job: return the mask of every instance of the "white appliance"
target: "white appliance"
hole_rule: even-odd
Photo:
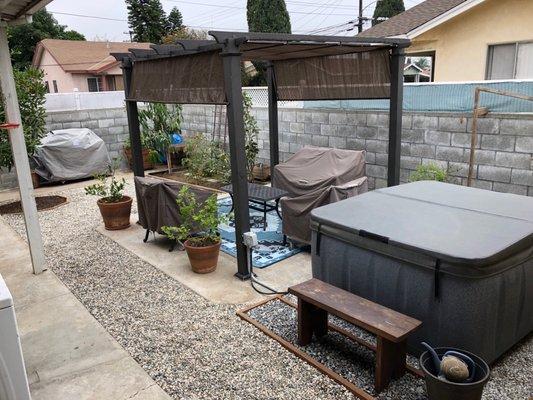
[[[19,337],[12,297],[1,275],[0,276],[0,400],[31,400],[27,378],[22,354],[22,350]]]

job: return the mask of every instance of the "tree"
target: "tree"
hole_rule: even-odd
[[[291,26],[290,17],[284,0],[247,0],[247,13],[248,31],[253,32],[278,33],[291,33]],[[266,85],[265,72],[265,63],[254,61],[254,66],[258,74],[250,78],[250,84],[255,85]]]
[[[46,112],[44,107],[46,90],[43,80],[43,72],[33,68],[29,68],[24,70],[14,70],[14,77],[21,115],[21,120],[24,131],[24,135],[27,153],[31,156],[34,152],[35,148],[46,133],[45,124]],[[13,159],[8,135],[4,133],[0,135],[0,166],[9,169],[13,167]],[[3,100],[0,92],[0,121],[5,121],[5,113]]]
[[[161,43],[163,37],[167,34],[168,26],[168,22],[167,17],[159,0],[126,0],[128,15],[129,28],[133,31],[133,37],[134,41],[140,42]]]
[[[171,32],[162,39],[162,44],[174,44],[178,40],[182,39],[197,40],[207,40],[208,36],[207,32],[202,30],[196,30],[182,25],[181,28]]]
[[[72,30],[66,30],[66,26],[60,25],[53,15],[44,9],[33,14],[33,23],[10,27],[8,31],[9,44],[11,51],[11,56],[13,64],[16,69],[21,69],[26,68],[31,65],[32,60],[36,45],[40,41],[47,38],[55,39],[74,40],[85,40],[84,35]]]
[[[383,21],[383,19],[387,19],[392,17],[405,11],[403,0],[378,0],[374,11],[372,23],[373,26]]]
[[[291,28],[290,17],[284,0],[247,0],[247,16],[248,28],[250,32],[283,33],[291,33]]]
[[[183,18],[181,13],[177,7],[174,7],[170,12],[168,18],[168,28],[170,32],[174,32],[183,28]]]

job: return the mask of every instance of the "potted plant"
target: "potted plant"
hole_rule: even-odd
[[[146,147],[145,141],[145,135],[141,133],[141,146],[142,148],[143,170],[152,169],[154,165],[152,161],[150,161],[154,158],[150,156],[151,150]],[[130,138],[128,137],[125,141],[123,147],[125,156],[128,162],[128,166],[129,165],[131,169],[133,165],[133,156],[132,154]]]
[[[125,186],[125,179],[117,179],[115,175],[116,163],[112,166],[110,165],[107,173],[94,176],[98,181],[97,183],[90,185],[85,188],[86,195],[95,195],[100,197],[97,202],[101,214],[105,225],[105,229],[110,230],[117,230],[124,229],[130,226],[130,217],[132,202],[132,198],[123,194]],[[111,177],[109,181],[109,174]]]
[[[218,214],[217,197],[214,195],[210,196],[203,204],[199,204],[195,196],[186,185],[180,189],[176,202],[179,208],[182,221],[180,226],[165,226],[161,228],[169,239],[183,243],[186,251],[193,271],[202,274],[211,272],[215,270],[217,266],[221,242],[218,226],[227,220],[227,216]]]

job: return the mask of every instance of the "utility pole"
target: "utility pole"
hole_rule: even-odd
[[[358,33],[361,33],[363,30],[363,0],[359,0],[359,6],[358,23],[357,22],[358,29]]]

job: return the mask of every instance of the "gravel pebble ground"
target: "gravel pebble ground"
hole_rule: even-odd
[[[290,353],[251,325],[240,320],[234,313],[240,307],[211,303],[96,231],[102,221],[94,198],[85,196],[82,189],[73,189],[57,193],[68,197],[69,203],[55,209],[39,213],[48,265],[92,314],[167,393],[177,399],[348,399],[353,396],[345,389]],[[530,337],[499,362],[487,387],[484,399],[524,399],[533,393],[531,386],[533,359],[533,338]],[[346,347],[338,337],[332,337],[328,353],[322,352],[320,356],[345,369],[355,381],[368,386],[372,379],[369,366],[372,362],[370,353],[360,348],[347,348],[348,354],[339,353],[336,344]],[[418,399],[424,396],[424,385],[409,376],[392,384],[391,388],[380,395],[381,399]],[[276,323],[288,335],[292,334],[288,325],[293,315],[272,310],[265,318],[276,318]],[[25,237],[24,224],[21,215],[5,215],[4,219]],[[133,189],[130,180],[126,191],[133,195]]]

